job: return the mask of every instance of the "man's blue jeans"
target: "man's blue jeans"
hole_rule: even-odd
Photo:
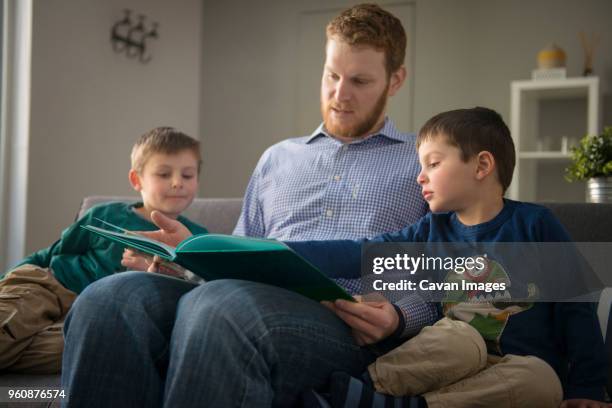
[[[108,277],[89,286],[77,299],[65,322],[66,341],[63,364],[62,383],[68,394],[68,406],[107,407],[189,407],[193,406],[222,407],[241,406],[250,407],[289,406],[295,403],[301,392],[312,387],[320,387],[326,383],[331,372],[341,370],[358,376],[375,357],[372,352],[355,344],[348,326],[320,304],[292,292],[266,285],[236,280],[217,280],[197,286],[184,281],[144,272],[125,272]]]

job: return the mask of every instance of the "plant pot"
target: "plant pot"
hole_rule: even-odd
[[[589,179],[587,183],[587,187],[586,198],[587,202],[596,203],[612,203],[612,177],[598,177]]]

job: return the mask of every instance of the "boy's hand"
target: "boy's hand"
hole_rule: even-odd
[[[353,336],[357,344],[361,346],[376,343],[388,337],[397,329],[399,322],[399,317],[395,309],[392,304],[385,300],[381,301],[362,301],[360,296],[355,296],[357,303],[339,299],[334,302],[323,301],[322,304],[333,312],[352,328]]]
[[[147,256],[143,256],[140,252],[127,248],[124,251],[122,256],[121,265],[127,268],[127,270],[143,271],[147,271],[151,263],[147,260]]]
[[[176,264],[164,261],[163,259],[156,255],[152,259],[149,266],[146,270],[147,272],[156,273],[164,275],[171,276],[179,278],[184,278],[185,274],[185,269],[180,266]]]
[[[175,247],[182,241],[192,235],[188,228],[178,221],[168,217],[157,211],[153,211],[151,214],[151,218],[155,225],[161,229],[157,231],[139,231],[138,234],[160,241],[171,246]]]
[[[569,399],[563,401],[560,406],[560,408],[611,408],[612,404],[592,400],[584,399]]]

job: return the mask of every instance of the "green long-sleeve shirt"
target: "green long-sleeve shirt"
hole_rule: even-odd
[[[95,235],[80,227],[88,224],[102,226],[98,218],[129,230],[142,231],[149,231],[159,229],[155,225],[135,212],[134,208],[142,205],[142,203],[130,204],[119,202],[96,205],[86,212],[83,217],[62,232],[61,238],[49,247],[38,251],[28,256],[17,265],[30,264],[51,268],[56,279],[69,290],[79,293],[89,284],[115,272],[126,270],[120,264],[124,246]],[[194,234],[207,233],[207,229],[181,216],[177,219],[182,223]]]

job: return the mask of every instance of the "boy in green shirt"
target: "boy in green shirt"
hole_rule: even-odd
[[[129,180],[133,188],[141,194],[142,201],[130,204],[118,202],[102,204],[92,208],[76,222],[62,232],[60,239],[49,247],[36,252],[27,257],[0,279],[0,371],[31,373],[55,373],[60,371],[63,346],[62,326],[64,318],[76,297],[87,285],[101,278],[122,270],[123,247],[84,230],[81,225],[101,225],[100,219],[133,231],[157,230],[150,217],[151,211],[158,211],[181,222],[194,234],[207,233],[206,229],[179,215],[192,203],[196,193],[201,162],[199,142],[173,128],[158,127],[142,135],[132,148]],[[140,268],[146,271],[146,263]]]

